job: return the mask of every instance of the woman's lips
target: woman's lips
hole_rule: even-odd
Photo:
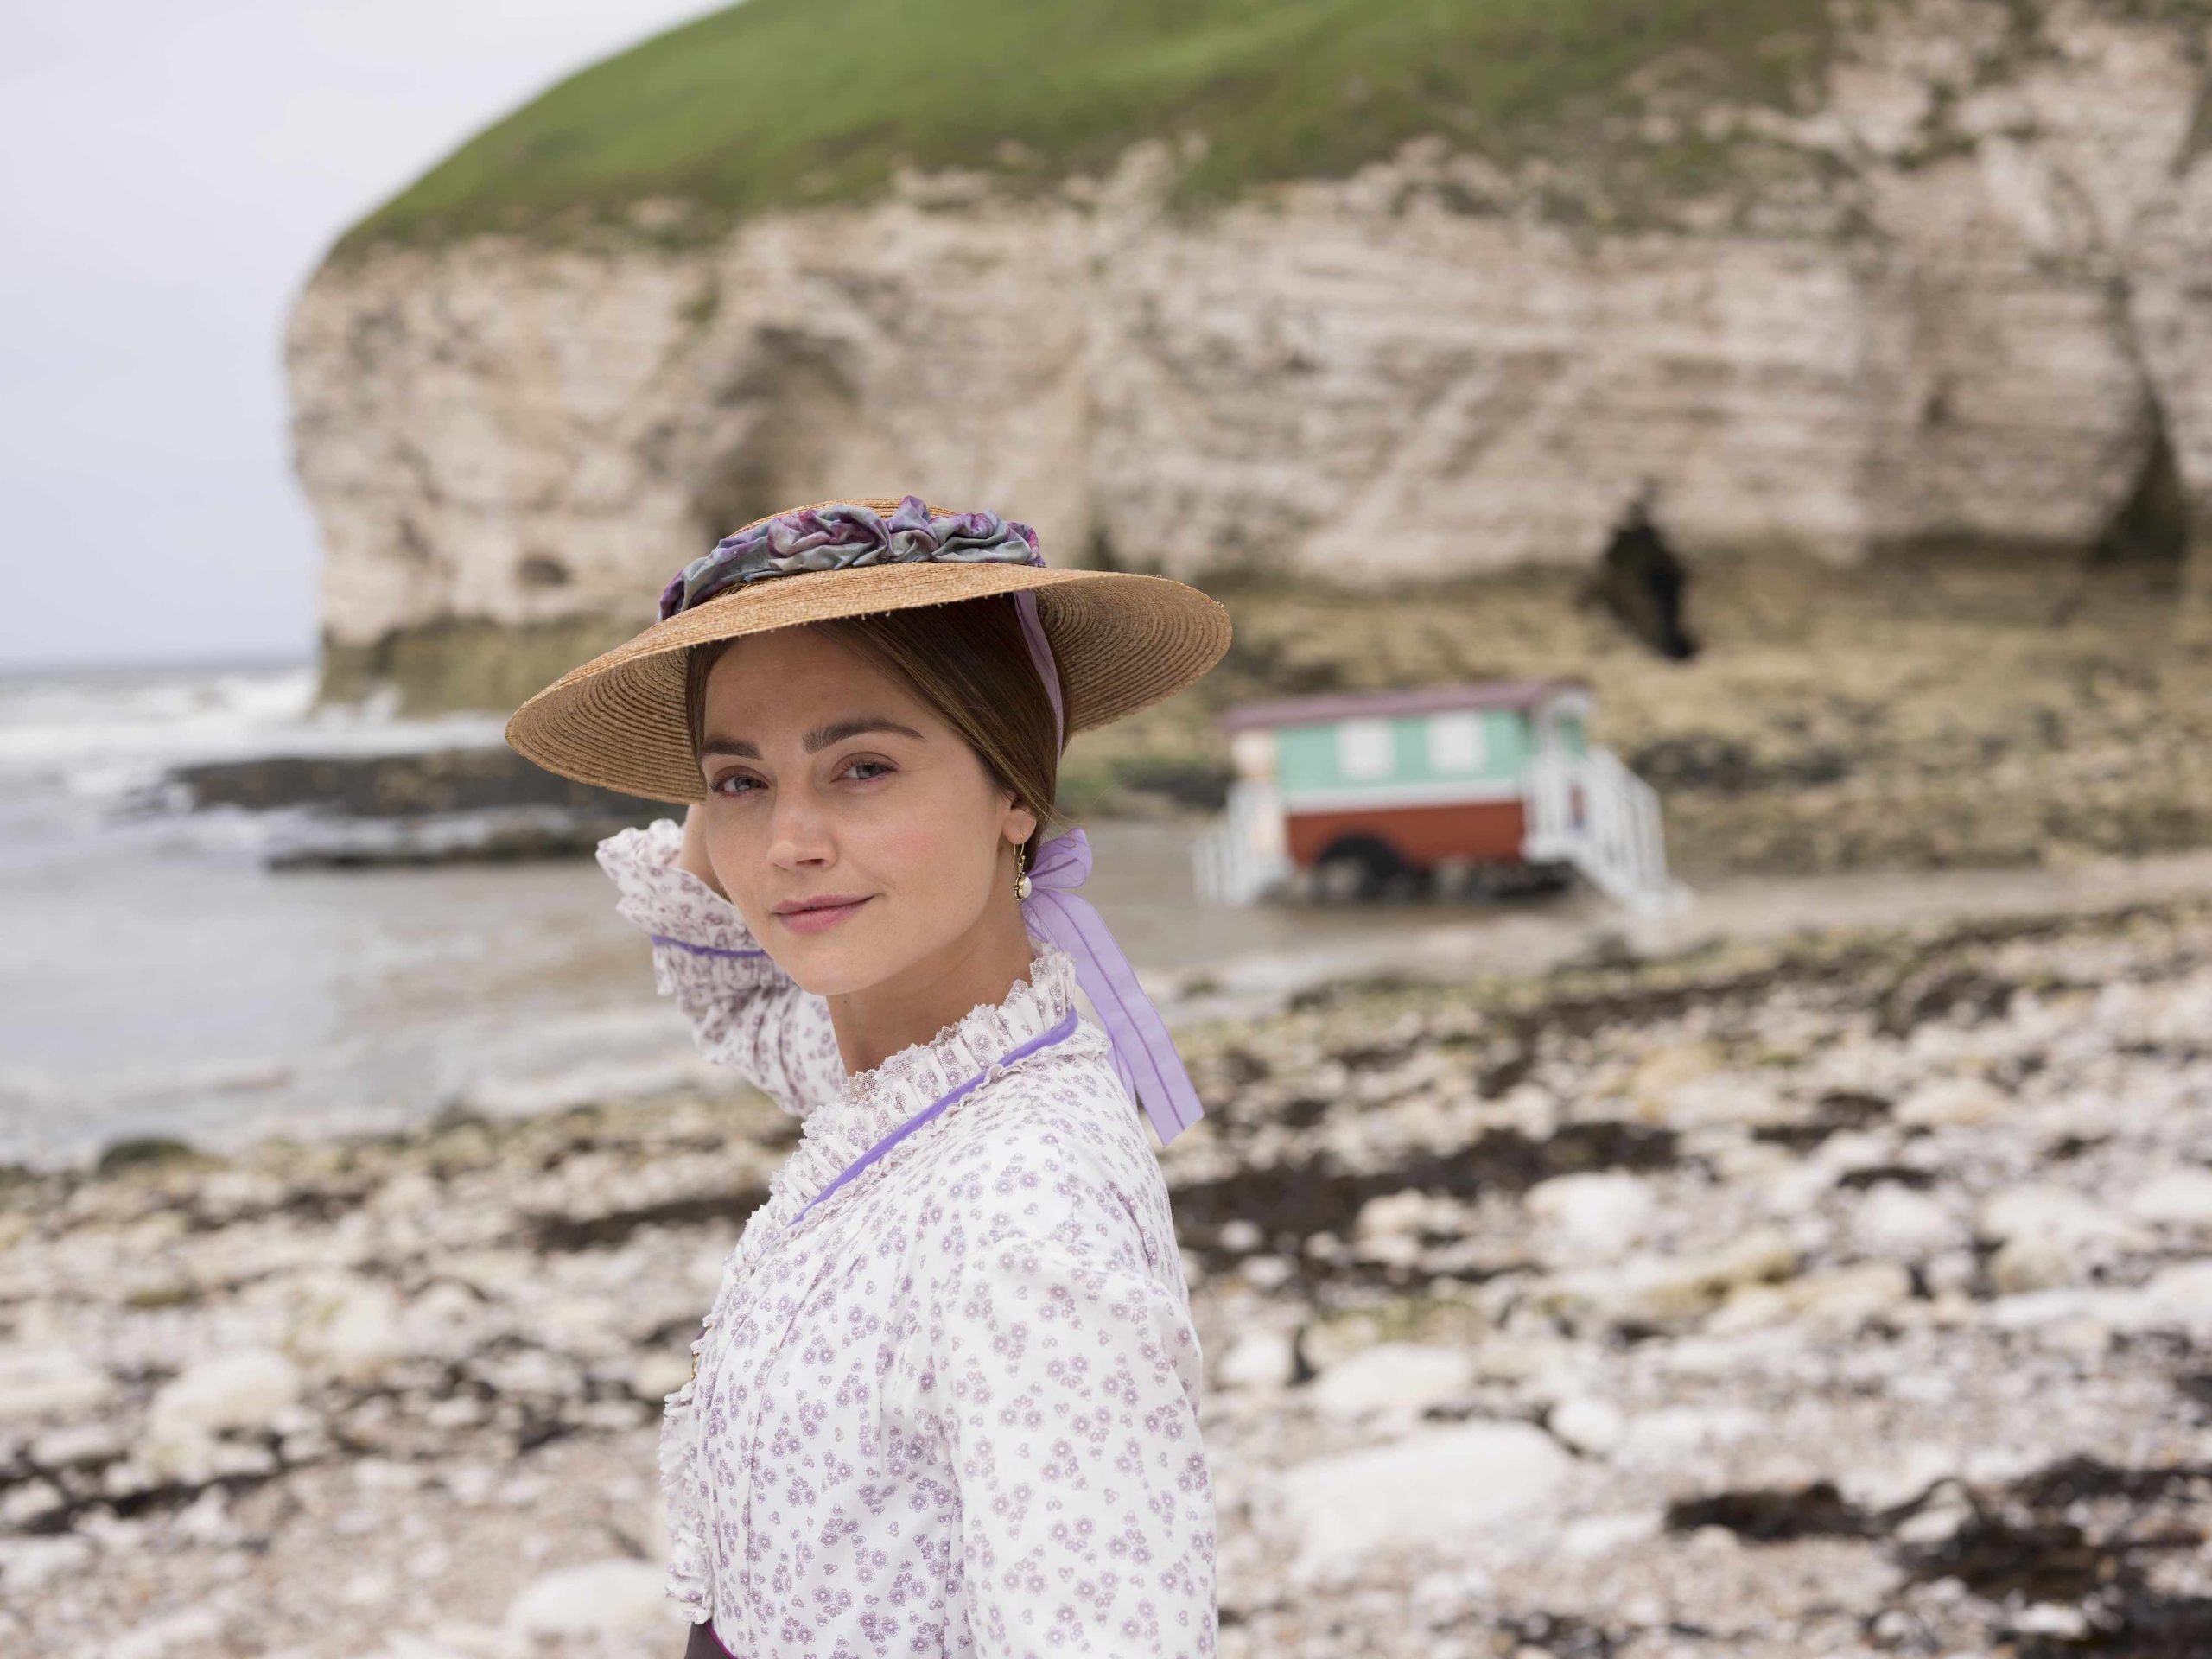
[[[850,903],[781,913],[779,919],[793,931],[806,933],[818,932],[833,926],[855,912],[869,900],[864,898]]]

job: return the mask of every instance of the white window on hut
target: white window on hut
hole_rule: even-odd
[[[1341,721],[1337,728],[1338,769],[1345,779],[1361,779],[1388,777],[1394,769],[1394,746],[1390,722],[1378,718]]]
[[[1465,774],[1480,772],[1487,762],[1482,715],[1472,710],[1433,715],[1427,725],[1428,764],[1433,772],[1444,774]]]

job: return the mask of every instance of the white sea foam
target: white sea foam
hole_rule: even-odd
[[[221,668],[99,669],[0,677],[0,775],[41,777],[78,796],[108,800],[148,788],[166,767],[189,762],[282,754],[368,754],[500,745],[505,715],[493,712],[461,713],[428,718],[400,719],[389,693],[350,704],[315,704],[316,671],[312,664]]]

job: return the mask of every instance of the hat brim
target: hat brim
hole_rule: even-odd
[[[1198,678],[1224,656],[1232,632],[1226,609],[1197,588],[1164,576],[986,562],[966,563],[918,560],[778,576],[750,582],[650,626],[629,640],[565,673],[519,706],[505,723],[505,740],[517,752],[556,774],[641,798],[681,804],[705,798],[705,781],[690,747],[684,699],[685,654],[692,645],[836,618],[901,610],[1031,589],[1063,681],[1066,734],[1095,728],[1159,702]]]

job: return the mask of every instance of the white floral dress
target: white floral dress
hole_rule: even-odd
[[[625,917],[652,934],[657,984],[691,1020],[698,1044],[802,1119],[803,1135],[741,1232],[697,1343],[696,1376],[666,1401],[660,1457],[671,1535],[669,1592],[740,1659],[891,1659],[891,1656],[1205,1656],[1217,1649],[1215,1506],[1198,1423],[1201,1357],[1164,1183],[1145,1119],[1115,1075],[1105,1032],[1076,1009],[1072,958],[1046,941],[1007,995],[862,1073],[844,1073],[826,1004],[774,967],[730,903],[678,865],[681,825],[665,818],[607,838],[597,849]],[[889,1133],[979,1072],[981,1081],[820,1203],[809,1202]],[[1042,1046],[1004,1067],[998,1058],[1042,1038]]]

